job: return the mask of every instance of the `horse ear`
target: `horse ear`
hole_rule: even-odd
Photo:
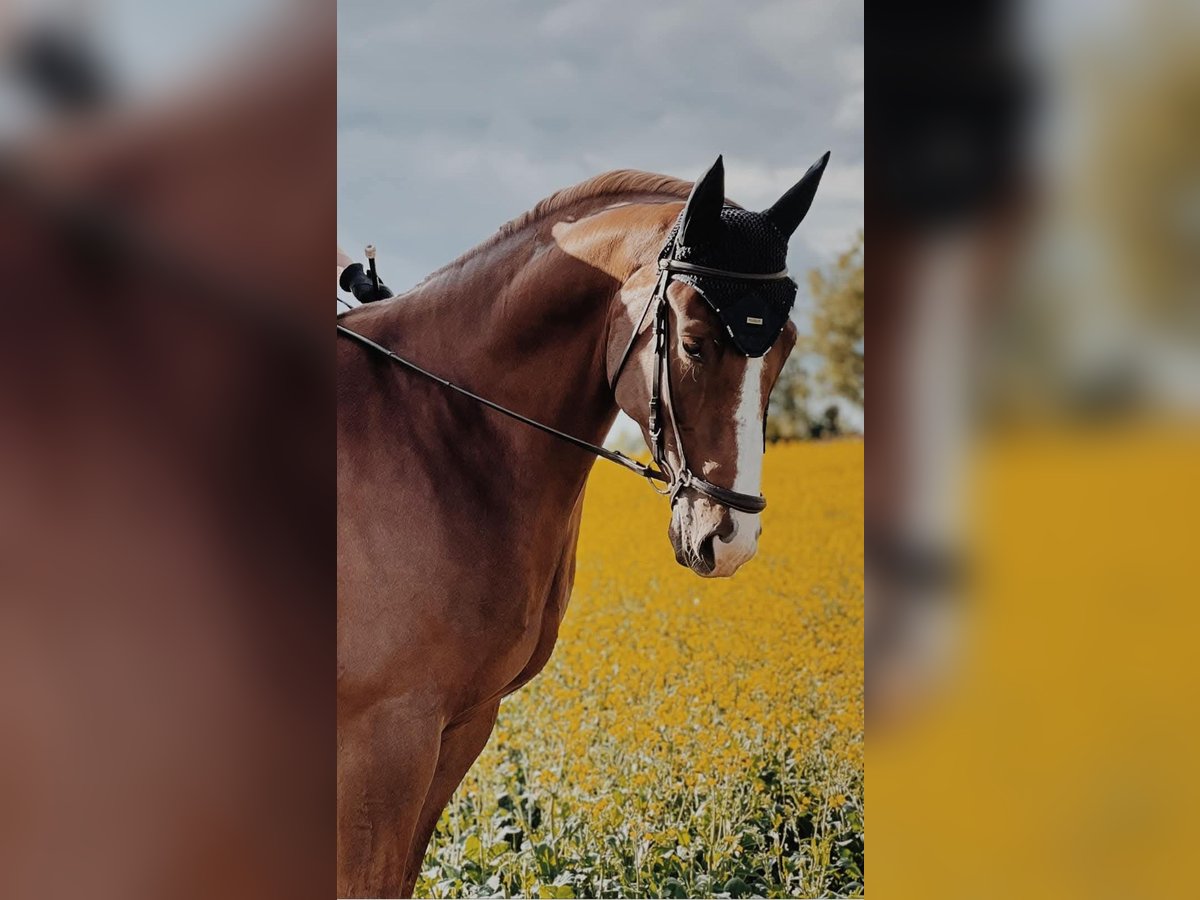
[[[715,235],[724,201],[724,172],[722,156],[718,156],[713,165],[694,185],[684,210],[679,236],[680,243],[685,246],[694,246],[712,239]]]
[[[828,150],[822,157],[811,166],[801,179],[770,208],[762,213],[771,220],[785,237],[790,237],[807,214],[812,203],[823,173],[830,157]]]

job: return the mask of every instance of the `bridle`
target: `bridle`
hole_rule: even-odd
[[[621,453],[593,444],[527,417],[440,377],[357,332],[338,323],[337,332],[395,363],[491,409],[596,456],[624,466],[652,482],[664,482],[666,489],[658,492],[670,498],[672,506],[682,490],[689,487],[730,509],[753,514],[761,512],[767,504],[764,497],[723,488],[696,475],[688,467],[671,397],[669,358],[669,305],[666,292],[677,275],[697,275],[752,282],[780,281],[789,277],[786,269],[771,273],[747,273],[698,265],[677,258],[679,244],[674,230],[659,257],[657,282],[634,328],[608,384],[613,391],[652,307],[654,311],[654,357],[648,420],[651,456],[655,467],[648,466]],[[666,442],[660,414],[664,408],[673,433],[678,466],[671,465],[666,453]]]
[[[734,491],[711,483],[692,472],[688,466],[671,396],[669,353],[669,304],[666,293],[675,275],[700,275],[743,281],[776,281],[788,278],[787,269],[765,274],[739,272],[694,264],[676,258],[678,242],[673,233],[660,255],[656,286],[635,326],[619,362],[610,379],[610,387],[615,391],[617,381],[630,355],[650,309],[654,307],[654,356],[648,419],[648,428],[652,458],[667,484],[666,494],[673,505],[680,491],[689,487],[731,509],[748,513],[760,513],[767,503],[762,496]],[[664,406],[674,436],[675,450],[679,463],[677,468],[671,466],[666,453],[665,433],[659,416]]]

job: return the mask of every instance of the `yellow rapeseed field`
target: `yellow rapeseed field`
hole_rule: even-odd
[[[732,579],[703,580],[675,564],[666,534],[668,509],[642,482],[613,467],[597,465],[589,484],[574,593],[554,655],[542,675],[502,703],[496,732],[442,818],[417,887],[418,896],[644,897],[766,896],[783,897],[857,895],[863,892],[863,443],[850,440],[772,446],[766,457],[764,492],[769,499],[758,556]]]

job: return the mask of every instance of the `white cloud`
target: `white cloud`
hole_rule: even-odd
[[[339,3],[339,236],[352,249],[367,239],[379,245],[381,269],[400,287],[450,260],[549,193],[607,169],[625,166],[693,178],[724,152],[730,196],[752,208],[769,206],[827,148],[834,155],[812,210],[793,243],[791,265],[795,271],[831,260],[862,223],[862,4],[837,0],[732,4],[711,0],[645,3],[628,0],[603,5],[583,0],[547,6],[535,0],[513,2],[395,3],[388,0],[359,0]]]
[[[837,128],[862,135],[865,119],[865,87],[860,87],[853,90],[844,97],[835,114],[833,123]]]

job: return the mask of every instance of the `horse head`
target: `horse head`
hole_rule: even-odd
[[[786,274],[787,241],[810,207],[829,156],[828,152],[769,209],[757,213],[726,204],[722,158],[695,184],[658,260],[639,269],[621,288],[631,307],[651,309],[659,295],[654,325],[633,337],[628,353],[632,366],[609,351],[610,370],[615,369],[615,393],[620,407],[638,422],[659,466],[669,475],[672,506],[669,535],[678,562],[704,577],[729,576],[755,555],[760,530],[760,494],[767,400],[798,335],[789,315],[798,287]]]

